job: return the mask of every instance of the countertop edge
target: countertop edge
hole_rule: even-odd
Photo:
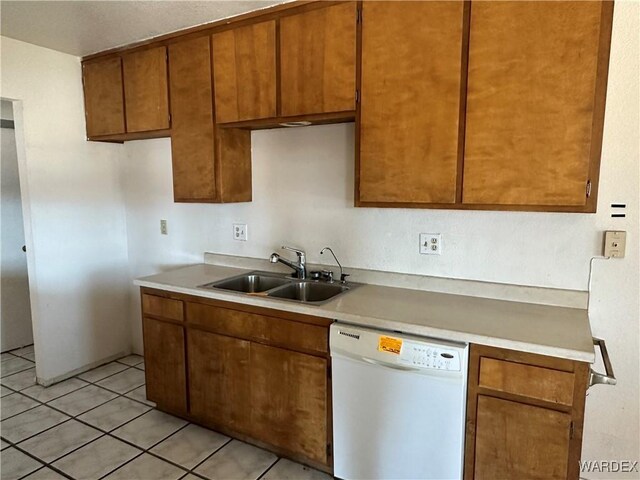
[[[316,305],[312,306],[248,295],[237,293],[179,286],[140,279],[136,279],[133,283],[137,286],[218,300],[238,303],[302,314],[313,315],[362,326],[402,332],[409,334],[432,337],[446,340],[480,344],[487,346],[516,350],[528,353],[551,356],[593,364],[595,360],[595,352],[588,352],[561,348],[463,332],[388,320],[383,318],[367,317],[341,312],[330,311],[323,309],[324,305]]]

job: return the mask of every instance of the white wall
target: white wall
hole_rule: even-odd
[[[589,395],[583,459],[638,459],[638,380],[639,294],[638,267],[638,184],[639,180],[638,59],[638,3],[616,3],[598,215],[538,213],[353,208],[353,125],[338,125],[253,132],[253,203],[229,205],[173,204],[171,186],[170,140],[162,139],[127,143],[121,172],[127,210],[128,246],[132,277],[150,274],[173,266],[201,261],[203,250],[264,258],[284,243],[305,247],[312,263],[320,261],[318,253],[324,245],[331,245],[346,266],[528,285],[587,290],[590,257],[601,254],[603,229],[628,230],[628,258],[595,265],[591,314],[593,331],[607,340],[619,380],[617,387],[595,387]],[[443,234],[443,253],[440,257],[418,255],[418,233],[435,232]],[[139,311],[136,289],[132,287],[132,305],[134,348],[141,350]],[[233,222],[248,223],[248,242],[232,241],[231,230]],[[626,219],[611,219],[609,203],[620,202],[628,204]],[[160,236],[159,219],[168,219],[169,236]]]
[[[592,329],[595,335],[606,339],[618,382],[615,387],[596,386],[590,390],[587,400],[583,460],[613,460],[617,459],[640,460],[640,372],[640,259],[639,228],[640,178],[640,2],[616,2],[615,6],[602,161],[599,207],[595,227],[599,230],[613,229],[628,230],[626,259],[596,260],[594,266],[590,316]],[[627,218],[623,221],[612,220],[608,206],[612,202],[627,203]],[[613,478],[611,473],[583,475],[588,478]],[[625,475],[616,473],[615,478],[639,478],[640,474],[636,472]]]
[[[15,133],[13,128],[0,128],[0,195],[1,199],[0,204],[0,352],[30,345],[33,341],[26,256],[22,249],[25,241]],[[1,101],[0,119],[7,120],[13,119],[11,102]]]
[[[128,290],[129,282],[125,214],[118,173],[118,162],[122,146],[86,142],[80,60],[75,57],[0,36],[2,65],[0,97],[15,100],[14,112],[23,203],[33,318],[37,376],[45,382],[130,349]]]

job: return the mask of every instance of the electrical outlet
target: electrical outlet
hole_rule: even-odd
[[[626,231],[606,231],[604,238],[604,256],[614,258],[625,258],[626,236]]]
[[[437,234],[421,233],[419,237],[420,241],[419,250],[420,254],[435,255],[441,255],[442,251],[442,238],[441,234]]]
[[[245,224],[233,224],[233,236],[234,240],[242,241],[246,241],[247,239],[247,225]]]
[[[168,235],[167,224],[167,220],[161,219],[160,222],[160,233],[163,235]]]

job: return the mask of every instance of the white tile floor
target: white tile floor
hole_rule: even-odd
[[[46,388],[36,385],[33,346],[2,354],[0,414],[1,461],[0,480],[56,480],[60,479],[115,480],[329,480],[331,476],[286,459],[280,459],[274,454],[158,411],[146,398],[144,382],[144,365],[142,357],[131,355]]]

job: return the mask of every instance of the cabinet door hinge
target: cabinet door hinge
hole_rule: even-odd
[[[573,420],[570,424],[570,439],[573,439],[574,433],[574,424]]]
[[[332,447],[330,443],[327,443],[326,448],[326,453],[327,457],[331,457],[332,453]]]
[[[331,366],[328,366],[327,369],[327,376],[330,380],[332,377],[332,371]]]
[[[358,103],[360,100],[359,90],[356,89],[355,94],[355,103]]]
[[[362,12],[361,8],[358,8],[356,11],[356,23],[362,23]]]
[[[586,197],[589,198],[591,194],[591,190],[592,186],[591,180],[588,180],[586,186]]]

